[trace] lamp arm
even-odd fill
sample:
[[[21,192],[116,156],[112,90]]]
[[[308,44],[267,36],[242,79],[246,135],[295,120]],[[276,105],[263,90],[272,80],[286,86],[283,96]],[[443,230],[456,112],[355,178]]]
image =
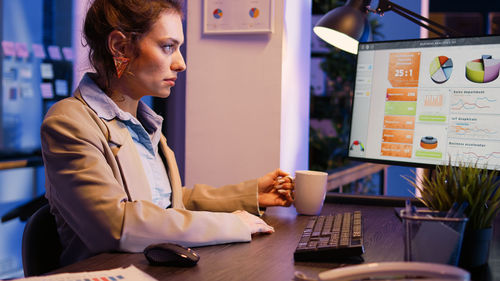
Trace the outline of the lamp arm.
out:
[[[385,12],[391,10],[400,15],[421,26],[443,37],[448,37],[451,35],[455,35],[459,36],[463,34],[454,30],[431,20],[403,7],[388,0],[380,0],[379,5],[375,11],[380,14]],[[437,30],[433,27],[437,27],[447,32],[445,33]],[[421,23],[423,21],[429,24]]]
[[[394,9],[392,11],[400,15],[417,24],[442,37],[449,37],[449,34],[445,33],[442,32],[430,26],[430,24],[425,24],[418,20],[398,10]]]

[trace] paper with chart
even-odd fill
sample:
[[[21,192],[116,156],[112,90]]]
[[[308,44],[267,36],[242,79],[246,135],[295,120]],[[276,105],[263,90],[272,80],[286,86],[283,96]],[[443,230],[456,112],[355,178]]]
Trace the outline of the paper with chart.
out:
[[[139,269],[133,265],[128,266],[130,267],[124,268],[118,268],[109,270],[97,271],[82,272],[72,273],[65,273],[42,276],[32,277],[20,279],[15,280],[32,281],[135,281],[139,280],[144,281],[157,281],[157,280]]]

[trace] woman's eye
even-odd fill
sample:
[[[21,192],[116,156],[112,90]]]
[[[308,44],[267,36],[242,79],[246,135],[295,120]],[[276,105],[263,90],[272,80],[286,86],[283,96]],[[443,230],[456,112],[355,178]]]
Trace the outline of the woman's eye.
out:
[[[167,52],[173,52],[175,49],[175,45],[173,44],[167,44],[163,46],[163,49]]]

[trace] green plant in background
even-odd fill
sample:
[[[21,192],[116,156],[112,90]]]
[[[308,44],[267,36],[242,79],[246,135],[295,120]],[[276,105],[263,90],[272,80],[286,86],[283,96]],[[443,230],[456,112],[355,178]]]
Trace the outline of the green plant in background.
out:
[[[349,145],[348,141],[349,131],[349,120],[351,112],[356,60],[356,56],[328,45],[329,53],[320,55],[324,60],[320,66],[327,76],[326,94],[322,96],[311,95],[310,107],[311,119],[320,120],[330,120],[334,133],[330,135],[325,134],[320,130],[310,126],[310,141],[309,164],[310,169],[326,171],[342,167],[348,164],[347,155]],[[333,0],[313,0],[313,14],[325,14],[331,10],[345,4],[345,1]],[[371,34],[381,36],[377,31],[380,25],[377,19],[370,19]]]
[[[430,209],[441,211],[448,211],[454,202],[460,204],[463,202],[468,202],[468,206],[465,211],[465,215],[468,217],[467,230],[477,230],[491,227],[494,219],[500,208],[500,183],[498,171],[490,171],[476,163],[459,162],[455,167],[450,162],[446,165],[437,167],[432,177],[425,176],[417,177],[413,179],[405,178],[422,194],[418,199]]]

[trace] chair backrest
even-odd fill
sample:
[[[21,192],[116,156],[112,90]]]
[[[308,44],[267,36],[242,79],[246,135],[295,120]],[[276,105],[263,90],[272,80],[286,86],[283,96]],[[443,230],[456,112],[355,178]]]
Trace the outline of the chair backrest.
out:
[[[39,209],[30,217],[25,226],[22,241],[22,256],[24,273],[26,277],[40,275],[56,269],[59,267],[59,260],[62,248],[59,237],[54,216],[50,212],[48,203]]]

